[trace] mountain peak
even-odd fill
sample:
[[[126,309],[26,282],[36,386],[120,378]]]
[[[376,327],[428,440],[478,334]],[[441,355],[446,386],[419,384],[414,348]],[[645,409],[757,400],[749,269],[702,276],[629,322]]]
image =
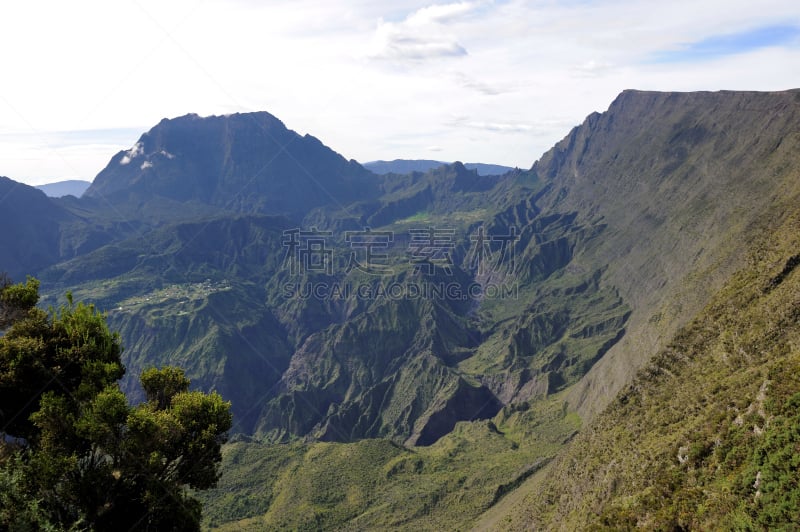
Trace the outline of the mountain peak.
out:
[[[199,202],[230,210],[294,215],[327,203],[344,204],[378,187],[374,177],[356,162],[347,160],[310,135],[301,136],[288,128],[278,119],[266,111],[206,117],[190,114],[171,119],[164,119],[142,136],[132,148],[117,153],[99,174],[85,195],[90,198],[104,197],[112,203],[149,200],[158,197],[180,202]]]

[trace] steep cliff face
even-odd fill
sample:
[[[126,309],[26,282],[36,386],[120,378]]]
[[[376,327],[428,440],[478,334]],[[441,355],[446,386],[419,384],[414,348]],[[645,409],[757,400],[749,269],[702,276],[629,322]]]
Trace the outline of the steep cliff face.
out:
[[[542,200],[594,212],[609,224],[608,238],[598,241],[595,252],[608,266],[607,275],[633,309],[625,336],[565,396],[588,424],[554,464],[521,486],[510,500],[487,512],[477,525],[482,529],[540,529],[609,527],[684,528],[780,526],[797,518],[796,509],[778,502],[795,496],[780,467],[763,461],[764,449],[780,454],[776,441],[797,445],[793,435],[783,432],[792,415],[787,406],[800,388],[796,383],[797,286],[789,282],[796,268],[798,206],[800,202],[800,91],[773,93],[731,93],[662,94],[625,91],[605,114],[592,116],[538,162],[533,169],[553,180]],[[770,497],[759,502],[755,486],[769,469]],[[783,385],[774,387],[771,411],[756,407],[768,397],[770,384],[781,381]],[[774,419],[776,432],[760,437],[765,419]],[[743,424],[744,412],[760,412]],[[598,204],[592,194],[602,191],[603,202]]]
[[[578,260],[608,267],[604,277],[633,309],[625,337],[591,371],[571,393],[568,401],[587,418],[598,412],[647,359],[703,306],[722,282],[741,265],[748,245],[758,237],[758,221],[780,215],[797,194],[797,150],[800,143],[800,90],[773,93],[735,92],[664,93],[624,91],[604,113],[591,115],[535,164],[532,171],[547,182],[547,190],[537,203],[543,211],[562,210],[578,212],[578,220],[600,220],[609,227],[601,239],[595,241],[591,251]]]
[[[633,378],[602,413],[574,439],[549,468],[522,487],[516,501],[493,510],[480,523],[481,528],[501,530],[560,529],[774,529],[791,528],[800,517],[796,471],[800,393],[800,248],[800,204],[795,200],[758,225],[759,237],[750,243],[741,267],[694,317]]]

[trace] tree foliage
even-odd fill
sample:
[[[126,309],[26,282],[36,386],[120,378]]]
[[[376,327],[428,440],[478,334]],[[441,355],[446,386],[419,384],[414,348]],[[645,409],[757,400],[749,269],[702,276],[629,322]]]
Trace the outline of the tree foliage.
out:
[[[38,297],[38,281],[30,278],[23,284],[13,285],[4,278],[0,284],[0,325],[7,331],[0,339],[0,529],[36,530],[58,529],[199,530],[201,506],[189,493],[188,489],[206,489],[217,484],[220,449],[231,426],[230,404],[214,392],[209,394],[189,390],[189,381],[179,368],[148,369],[140,377],[149,401],[137,406],[129,405],[117,382],[126,372],[120,357],[122,349],[117,335],[109,331],[103,315],[92,306],[74,302],[68,294],[69,305],[47,312],[35,307]]]
[[[38,295],[39,281],[33,278],[29,277],[26,283],[22,284],[13,284],[7,274],[0,272],[0,330],[5,329],[12,323],[22,318],[28,311],[34,307],[38,301]]]

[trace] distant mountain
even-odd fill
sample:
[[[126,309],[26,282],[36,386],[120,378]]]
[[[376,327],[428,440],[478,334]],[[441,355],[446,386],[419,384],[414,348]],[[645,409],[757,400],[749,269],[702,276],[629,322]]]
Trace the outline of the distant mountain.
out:
[[[302,216],[312,208],[323,205],[343,205],[359,199],[377,197],[378,183],[373,174],[354,161],[348,161],[310,135],[302,136],[286,128],[282,122],[267,112],[202,117],[192,114],[170,120],[165,119],[141,137],[130,150],[118,152],[85,193],[86,198],[99,199],[122,208],[158,200],[174,212],[177,204],[209,205],[225,211]]]
[[[400,174],[405,174],[413,172],[427,172],[431,170],[451,163],[433,160],[412,160],[398,159],[391,161],[375,161],[364,163],[364,167],[377,174],[382,175],[391,173]],[[476,170],[480,176],[501,175],[515,169],[510,167],[500,165],[479,163],[465,163],[464,165],[467,169]]]
[[[88,181],[78,180],[66,180],[47,184],[37,185],[35,188],[43,191],[47,196],[59,198],[60,197],[71,195],[79,198],[92,183]]]

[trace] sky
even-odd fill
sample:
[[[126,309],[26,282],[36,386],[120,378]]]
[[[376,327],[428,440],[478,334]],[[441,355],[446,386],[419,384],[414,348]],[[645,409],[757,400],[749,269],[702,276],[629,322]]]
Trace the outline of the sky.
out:
[[[795,0],[677,0],[669,2],[614,0],[519,1],[483,0],[452,2],[400,0],[390,2],[359,0],[114,0],[35,1],[6,0],[0,9],[0,174],[32,185],[70,179],[92,180],[116,152],[129,148],[158,121],[194,112],[203,116],[266,110],[299,133],[313,135],[345,157],[363,162],[401,158],[493,163],[527,168],[591,112],[604,111],[623,89],[674,91],[717,90],[783,90],[800,87],[800,3]]]

